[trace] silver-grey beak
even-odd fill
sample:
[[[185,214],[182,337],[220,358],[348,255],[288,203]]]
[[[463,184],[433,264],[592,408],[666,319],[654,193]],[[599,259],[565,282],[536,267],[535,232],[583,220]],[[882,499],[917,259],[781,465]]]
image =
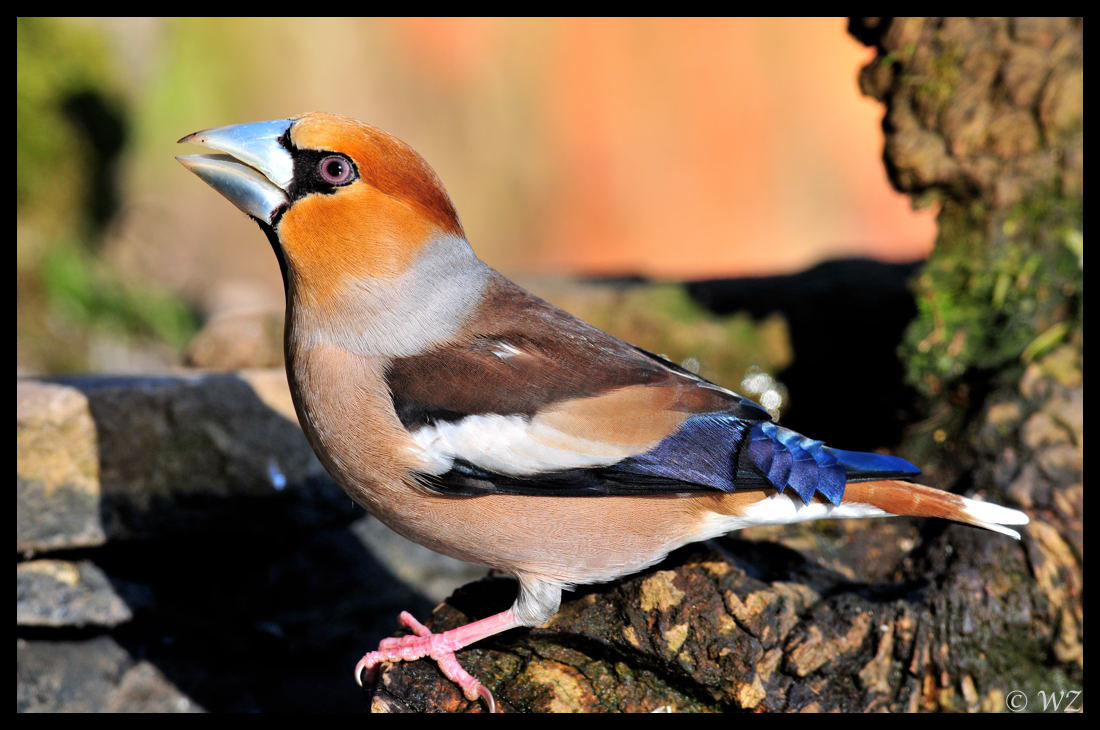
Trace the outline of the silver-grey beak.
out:
[[[178,142],[204,145],[229,154],[178,156],[178,160],[244,212],[270,224],[278,211],[289,201],[286,192],[293,178],[293,158],[279,141],[289,128],[293,120],[284,119],[228,126],[199,132],[184,137]]]

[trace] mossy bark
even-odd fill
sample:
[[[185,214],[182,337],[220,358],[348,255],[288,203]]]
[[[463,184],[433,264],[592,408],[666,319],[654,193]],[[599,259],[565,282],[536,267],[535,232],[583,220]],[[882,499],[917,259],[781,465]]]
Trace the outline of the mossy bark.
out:
[[[899,353],[928,413],[900,447],[941,487],[1024,508],[1032,518],[1019,543],[1003,536],[931,520],[872,521],[761,529],[677,553],[661,566],[618,583],[576,593],[546,627],[498,636],[459,654],[461,660],[495,692],[504,709],[529,711],[798,710],[1015,710],[1044,708],[1042,699],[1063,692],[1060,709],[1078,709],[1083,670],[1082,539],[1082,22],[1078,19],[862,18],[851,21],[850,32],[879,52],[860,74],[861,89],[885,103],[885,162],[894,185],[923,205],[939,204],[939,239],[915,286],[919,312]],[[427,661],[388,667],[373,697],[376,711],[475,710]],[[505,607],[513,595],[494,580],[466,587],[435,612],[432,629],[446,629]]]
[[[940,203],[939,238],[924,270],[915,281],[920,314],[911,326],[901,353],[911,382],[926,395],[928,418],[912,430],[907,448],[946,488],[981,491],[1027,509],[1033,518],[1025,540],[1032,559],[1031,574],[1049,600],[1046,615],[1033,618],[1056,626],[1045,667],[1078,679],[1084,664],[1081,651],[1083,392],[1083,231],[1083,51],[1081,18],[864,18],[851,21],[850,32],[879,52],[860,74],[861,89],[886,104],[884,159],[896,188],[914,195],[917,203]]]

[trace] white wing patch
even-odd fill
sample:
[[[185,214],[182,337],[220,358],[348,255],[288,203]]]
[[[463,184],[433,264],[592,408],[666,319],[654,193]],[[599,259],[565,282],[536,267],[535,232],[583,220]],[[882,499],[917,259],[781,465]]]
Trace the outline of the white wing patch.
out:
[[[500,474],[519,477],[569,469],[607,466],[648,449],[648,444],[614,444],[591,440],[565,433],[544,423],[537,417],[531,420],[519,415],[488,414],[468,416],[454,422],[441,422],[420,427],[410,434],[415,445],[414,450],[426,461],[425,472],[436,475],[443,474],[451,469],[456,459],[462,459],[478,467]]]

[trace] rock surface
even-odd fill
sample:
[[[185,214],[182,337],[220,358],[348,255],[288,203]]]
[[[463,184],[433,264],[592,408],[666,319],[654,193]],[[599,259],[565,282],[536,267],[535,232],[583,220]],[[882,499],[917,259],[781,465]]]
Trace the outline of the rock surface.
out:
[[[17,624],[21,626],[67,626],[84,627],[89,625],[111,627],[127,622],[133,618],[133,609],[149,602],[149,596],[141,587],[130,584],[114,585],[100,568],[88,561],[33,560],[17,563]]]
[[[951,198],[980,197],[996,207],[1008,207],[1025,199],[1035,185],[1057,178],[1070,194],[1081,192],[1083,125],[1082,19],[1065,17],[1033,18],[926,18],[858,18],[851,21],[850,30],[861,42],[879,47],[881,53],[859,74],[862,92],[887,104],[885,157],[892,183],[901,191],[922,195],[936,189]]]
[[[366,711],[370,702],[351,677],[356,660],[385,636],[401,609],[423,614],[458,586],[485,574],[483,569],[438,555],[410,543],[362,513],[320,469],[296,423],[284,372],[273,370],[218,374],[188,372],[160,377],[93,377],[18,381],[17,550],[22,555],[49,555],[17,563],[17,711]]]
[[[265,531],[290,517],[301,524],[322,523],[335,514],[351,515],[349,502],[339,490],[333,490],[294,420],[287,416],[288,393],[283,373],[248,372],[230,375],[196,374],[156,377],[93,377],[44,380],[20,379],[17,384],[17,551],[24,554],[104,544],[110,540],[163,536],[209,530]]]
[[[1049,601],[1047,620],[1059,628],[1049,648],[1051,673],[1079,679],[1083,666],[1083,320],[1083,20],[1079,18],[864,18],[851,21],[851,32],[879,52],[861,72],[861,88],[887,108],[885,160],[894,185],[921,200],[942,202],[936,246],[916,284],[920,313],[911,326],[901,351],[910,382],[925,395],[927,416],[912,428],[908,438],[909,455],[955,491],[985,490],[1028,509],[1036,520],[1028,527],[1032,574]]]
[[[17,551],[27,553],[43,550],[103,544],[107,538],[100,516],[99,508],[101,496],[95,424],[85,397],[77,389],[20,379],[17,383]]]
[[[203,710],[147,662],[135,662],[125,650],[109,637],[100,637],[86,641],[30,641],[23,639],[17,640],[17,712],[198,712]]]
[[[269,368],[281,366],[283,362],[283,312],[281,308],[277,311],[258,311],[219,316],[210,320],[192,341],[187,352],[187,365],[199,368],[218,370],[234,370],[246,368]]]

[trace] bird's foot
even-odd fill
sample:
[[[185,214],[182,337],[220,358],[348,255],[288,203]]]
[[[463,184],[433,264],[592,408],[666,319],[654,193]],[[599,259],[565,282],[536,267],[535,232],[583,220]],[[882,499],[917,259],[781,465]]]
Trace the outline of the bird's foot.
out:
[[[472,701],[482,699],[490,713],[496,712],[496,704],[492,693],[474,677],[461,667],[454,652],[463,645],[456,640],[454,631],[435,634],[410,614],[403,611],[398,618],[403,625],[413,631],[413,635],[383,639],[376,651],[369,652],[362,657],[355,667],[356,682],[362,687],[364,679],[368,684],[374,681],[378,665],[383,662],[409,661],[428,656],[435,660],[441,672],[461,688],[466,698]]]

